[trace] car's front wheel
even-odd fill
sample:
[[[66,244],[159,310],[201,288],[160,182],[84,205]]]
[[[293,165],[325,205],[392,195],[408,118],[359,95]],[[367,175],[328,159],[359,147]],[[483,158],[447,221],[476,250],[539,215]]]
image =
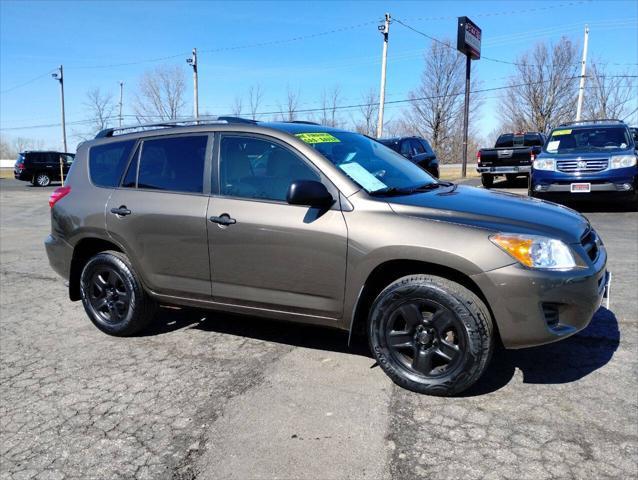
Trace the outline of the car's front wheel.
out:
[[[82,301],[86,312],[93,323],[103,332],[116,336],[131,336],[147,327],[153,318],[156,310],[156,303],[144,290],[137,274],[124,254],[114,251],[104,251],[91,258],[83,268],[80,279],[80,289]]]
[[[373,302],[368,321],[368,333],[371,350],[380,366],[393,381],[400,386],[419,393],[444,396],[457,394],[473,385],[484,372],[489,362],[494,344],[492,320],[486,306],[473,292],[458,284],[444,278],[427,275],[411,275],[399,279],[384,289]]]

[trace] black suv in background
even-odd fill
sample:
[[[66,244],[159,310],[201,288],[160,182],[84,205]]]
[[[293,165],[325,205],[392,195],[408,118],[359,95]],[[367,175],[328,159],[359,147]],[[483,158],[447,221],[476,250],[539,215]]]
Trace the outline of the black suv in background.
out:
[[[62,169],[65,176],[68,172],[70,167],[73,162],[75,155],[73,154],[54,151],[26,151],[19,154],[14,167],[14,177],[19,180],[25,181],[29,181],[35,186],[47,187],[53,181],[60,181],[60,164],[62,160]]]
[[[399,137],[397,138],[391,138],[379,139],[378,141],[383,144],[402,155],[425,170],[436,178],[439,178],[439,162],[434,151],[425,139],[418,137]]]

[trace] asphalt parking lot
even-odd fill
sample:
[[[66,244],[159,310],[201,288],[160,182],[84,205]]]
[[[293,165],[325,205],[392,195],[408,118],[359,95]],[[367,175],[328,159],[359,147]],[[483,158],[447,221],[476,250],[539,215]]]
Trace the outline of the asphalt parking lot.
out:
[[[50,270],[42,242],[49,230],[48,196],[53,188],[39,189],[22,182],[2,179],[0,191],[0,479],[47,478],[231,479],[488,478],[536,479],[551,478],[632,478],[638,471],[638,212],[626,212],[614,205],[587,205],[581,208],[606,242],[614,278],[610,311],[601,307],[588,329],[561,343],[519,351],[497,351],[488,372],[475,387],[459,398],[437,398],[417,395],[394,386],[360,344],[346,348],[347,334],[329,330],[204,312],[162,309],[153,328],[137,338],[111,338],[99,332],[87,319],[80,303],[69,303],[63,282]],[[505,190],[525,194],[523,182]]]

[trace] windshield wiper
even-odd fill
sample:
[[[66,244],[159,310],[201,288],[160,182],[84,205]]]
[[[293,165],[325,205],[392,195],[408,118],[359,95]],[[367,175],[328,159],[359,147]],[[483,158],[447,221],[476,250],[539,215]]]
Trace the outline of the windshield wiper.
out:
[[[451,186],[455,184],[448,182],[440,181],[442,182],[437,182],[429,183],[414,187],[405,188],[392,187],[388,187],[376,190],[369,193],[370,195],[375,196],[409,195],[415,193],[424,192],[436,189],[442,187]]]

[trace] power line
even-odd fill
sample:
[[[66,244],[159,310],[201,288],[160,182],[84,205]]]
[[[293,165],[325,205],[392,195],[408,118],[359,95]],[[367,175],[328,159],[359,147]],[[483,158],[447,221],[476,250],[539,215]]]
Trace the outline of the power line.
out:
[[[52,69],[45,73],[26,81],[22,83],[9,88],[2,91],[0,91],[0,94],[4,94],[12,91],[32,83],[40,79],[50,75],[50,74],[54,72],[54,70]]]
[[[377,105],[377,101],[370,103],[361,103],[331,107],[306,109],[299,109],[294,113],[308,113],[321,112],[325,110],[344,110],[369,106],[373,105]],[[385,101],[386,105],[396,105],[418,101],[460,96],[464,94],[464,91],[459,93],[418,97],[397,100]],[[546,83],[553,81],[551,80],[542,80],[544,81],[531,82],[480,89],[473,90],[469,93],[483,93]],[[60,123],[48,124],[14,127],[0,128],[0,131],[18,130],[55,127],[60,126]],[[148,115],[126,114],[125,117],[130,117],[150,119],[161,119],[166,117],[158,115]],[[256,112],[255,115],[261,116],[283,114],[288,113],[287,109],[275,111]],[[78,125],[92,123],[95,119],[85,119],[66,123],[69,125]],[[611,75],[604,78],[638,78],[638,75]],[[568,80],[580,79],[580,75],[568,77]],[[177,119],[191,119],[191,116],[178,116]],[[108,120],[116,120],[120,116],[110,116]],[[592,85],[585,88],[597,88]]]
[[[393,20],[408,29],[433,41],[445,47],[457,51],[449,42],[441,40],[417,29],[409,25],[395,17]],[[481,55],[481,59],[497,63],[519,66],[538,67],[539,65],[528,63],[515,62],[506,60],[498,59]],[[620,65],[638,65],[638,63],[610,63],[607,64]],[[580,61],[579,63],[567,64],[570,65],[580,65]]]

